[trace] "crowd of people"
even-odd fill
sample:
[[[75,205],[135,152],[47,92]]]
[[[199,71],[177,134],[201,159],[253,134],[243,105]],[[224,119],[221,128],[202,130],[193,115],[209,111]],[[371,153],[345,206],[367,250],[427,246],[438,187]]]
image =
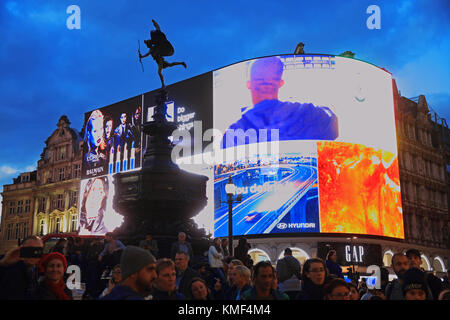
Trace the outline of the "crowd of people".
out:
[[[177,241],[172,244],[169,257],[161,257],[157,241],[149,234],[137,246],[125,245],[111,233],[107,233],[103,243],[96,238],[89,241],[60,239],[48,253],[40,257],[21,257],[22,247],[40,249],[44,247],[43,241],[37,236],[29,236],[20,246],[9,251],[0,259],[0,300],[74,300],[74,295],[67,283],[67,265],[77,265],[81,271],[81,282],[86,285],[81,299],[86,300],[280,300],[450,300],[450,287],[448,275],[443,281],[431,273],[421,269],[420,252],[413,249],[392,255],[392,266],[397,278],[389,282],[387,268],[381,272],[381,288],[369,289],[365,279],[346,282],[341,268],[336,262],[336,251],[330,250],[325,260],[318,258],[307,259],[303,265],[293,256],[290,248],[285,249],[283,258],[279,259],[274,266],[268,261],[253,262],[248,253],[250,246],[244,237],[240,238],[238,245],[233,251],[234,255],[230,255],[227,239],[215,238],[200,260],[194,253],[185,233],[179,232]]]

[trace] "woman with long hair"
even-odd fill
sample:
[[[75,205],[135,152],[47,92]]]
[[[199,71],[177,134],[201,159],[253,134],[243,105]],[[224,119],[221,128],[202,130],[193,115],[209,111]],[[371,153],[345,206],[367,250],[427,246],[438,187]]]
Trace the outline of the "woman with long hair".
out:
[[[58,252],[53,252],[42,257],[39,263],[40,270],[44,275],[43,280],[39,283],[33,296],[35,300],[73,300],[71,291],[66,286],[64,279],[65,272],[67,268],[67,262],[65,257]]]
[[[106,149],[106,145],[104,137],[104,117],[103,113],[99,110],[94,110],[91,114],[86,123],[84,142],[87,147],[87,152],[84,156],[83,161],[87,168],[91,168],[103,166],[106,162],[106,156],[102,151]]]
[[[80,234],[98,235],[97,234],[103,235],[108,231],[104,223],[104,216],[106,211],[107,201],[109,190],[108,184],[106,178],[93,178],[88,181],[84,190],[80,213]]]

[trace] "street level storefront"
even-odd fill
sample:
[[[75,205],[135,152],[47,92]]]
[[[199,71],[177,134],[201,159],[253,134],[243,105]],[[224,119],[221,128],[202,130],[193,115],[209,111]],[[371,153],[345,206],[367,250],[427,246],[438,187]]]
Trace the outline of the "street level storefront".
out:
[[[347,237],[279,237],[275,238],[271,237],[262,238],[248,238],[251,247],[249,254],[255,264],[260,261],[269,261],[275,266],[278,260],[284,256],[284,250],[289,247],[293,252],[293,256],[299,260],[302,266],[307,259],[315,257],[319,257],[325,259],[329,249],[333,249],[337,251],[338,263],[342,268],[345,276],[351,270],[357,272],[363,277],[368,277],[372,272],[367,273],[367,268],[371,265],[376,265],[380,267],[385,267],[389,272],[389,280],[397,278],[391,266],[392,257],[395,253],[400,252],[404,253],[409,249],[413,248],[419,250],[422,255],[422,268],[427,271],[433,272],[438,277],[443,278],[446,274],[450,257],[450,251],[443,249],[439,249],[419,246],[415,246],[399,241],[382,239]],[[235,247],[237,244],[237,239],[235,239]]]

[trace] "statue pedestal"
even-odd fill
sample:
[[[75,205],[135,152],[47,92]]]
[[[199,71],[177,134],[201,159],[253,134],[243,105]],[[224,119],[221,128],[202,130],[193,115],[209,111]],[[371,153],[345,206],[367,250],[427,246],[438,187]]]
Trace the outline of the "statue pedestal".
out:
[[[172,144],[168,138],[177,127],[174,123],[168,123],[165,117],[166,110],[167,92],[162,89],[156,100],[157,106],[153,117],[154,121],[143,124],[143,131],[148,137],[147,148],[144,157],[142,170],[131,172],[118,173],[115,180],[116,190],[114,201],[114,209],[124,215],[124,224],[114,232],[126,242],[136,244],[148,233],[152,234],[154,239],[158,241],[161,257],[170,257],[170,245],[176,240],[178,232],[183,231],[188,235],[188,241],[192,243],[195,254],[202,254],[194,249],[202,250],[207,240],[206,235],[203,231],[198,229],[192,218],[202,210],[207,205],[206,184],[208,177],[187,172],[179,168],[171,159]]]

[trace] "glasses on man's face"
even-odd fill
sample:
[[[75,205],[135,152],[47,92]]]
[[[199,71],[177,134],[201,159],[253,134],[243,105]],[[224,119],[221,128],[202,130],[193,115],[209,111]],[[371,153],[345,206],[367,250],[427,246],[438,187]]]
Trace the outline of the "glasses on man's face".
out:
[[[313,268],[315,269],[310,269],[310,272],[315,273],[325,272],[325,269],[323,268]]]

